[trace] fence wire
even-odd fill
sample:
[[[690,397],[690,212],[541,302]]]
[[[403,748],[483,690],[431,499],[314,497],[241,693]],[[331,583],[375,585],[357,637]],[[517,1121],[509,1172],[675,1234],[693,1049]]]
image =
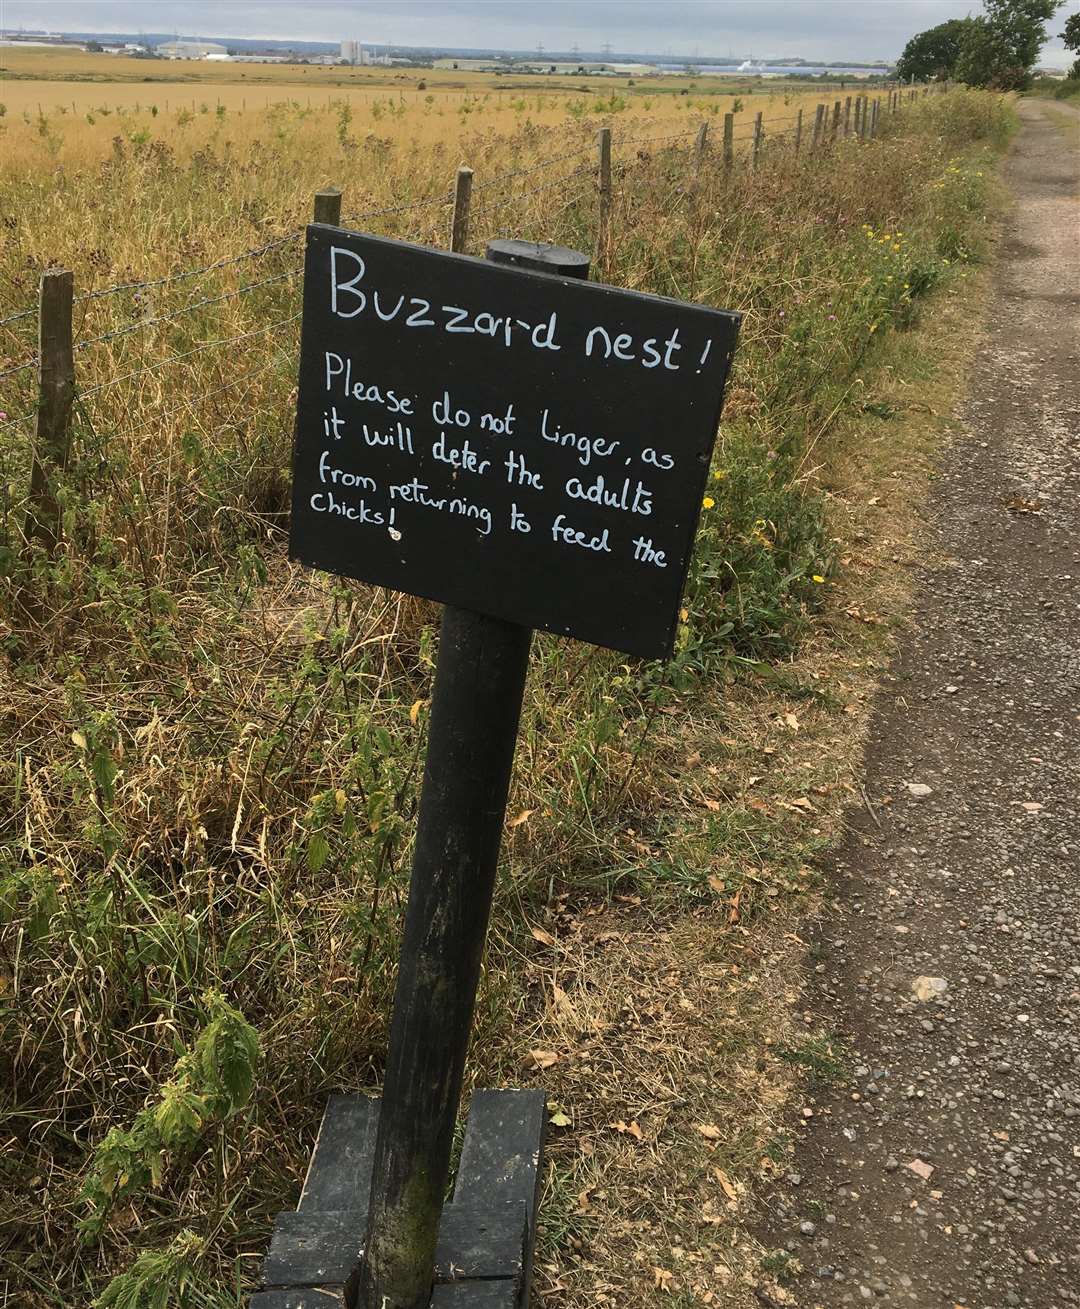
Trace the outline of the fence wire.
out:
[[[186,269],[157,278],[127,281],[89,291],[75,297],[74,304],[86,304],[130,291],[144,291],[207,275],[248,260],[256,259],[303,239],[306,228],[270,239],[263,244],[191,269]],[[473,195],[496,190],[506,183],[580,156],[596,148],[591,144],[584,144],[574,149],[548,158],[526,168],[510,170],[484,181],[473,188]],[[353,223],[435,207],[450,206],[454,200],[453,190],[447,191],[400,205],[365,211],[343,216],[342,223]],[[612,140],[612,150],[691,139],[697,136],[700,126],[672,133]],[[37,312],[37,306],[31,306],[0,318],[0,328],[33,317]],[[753,125],[745,122],[735,129],[733,140],[753,139]],[[34,365],[39,361],[35,359],[0,373],[0,378]],[[178,311],[175,316],[216,301],[209,299]],[[108,340],[115,333],[105,333],[91,341]],[[812,128],[813,115],[804,119],[804,128]],[[132,332],[154,320],[146,320],[144,324],[130,324]],[[771,121],[793,123],[797,121],[794,117]],[[216,299],[226,299],[245,292],[241,290]],[[523,195],[534,194],[540,188],[535,188]]]
[[[205,351],[256,337],[287,326],[302,317],[301,311],[289,317],[264,326],[231,336],[204,343],[194,348],[152,363],[110,379],[87,389],[77,392],[78,398],[82,400],[118,384],[167,367]]]
[[[509,184],[594,152],[596,144],[589,142],[532,164],[489,177],[472,189],[474,219],[506,211],[534,196],[570,186],[580,180],[597,177],[597,162],[591,160],[567,173],[498,199]],[[200,266],[153,278],[123,282],[92,290],[74,298],[74,304],[90,304],[127,292],[140,292],[170,286],[264,257],[302,241],[306,228],[275,237],[260,245]],[[302,263],[279,273],[247,283],[228,292],[202,298],[162,314],[135,320],[73,343],[76,352],[180,319],[197,311],[240,298],[268,286],[287,282],[303,271]],[[266,335],[296,322],[300,312],[265,326],[208,342],[109,379],[77,393],[79,402],[119,384],[171,366],[200,353]],[[816,109],[761,124],[760,135],[755,123],[743,120],[724,140],[724,144],[758,141],[762,146],[799,134],[799,126],[777,127],[801,123],[801,138],[809,143],[814,134]],[[347,215],[341,220],[343,225],[451,206],[455,198],[451,189],[413,201]],[[682,131],[611,140],[613,151],[691,140],[698,136],[700,125]],[[158,415],[162,419],[201,400],[228,390],[274,365],[273,360],[207,393],[191,397]],[[832,130],[833,105],[826,105],[817,148],[855,134],[842,129]],[[36,304],[0,317],[0,328],[31,319],[39,312]],[[40,366],[39,355],[0,370],[0,381]],[[36,417],[37,406],[23,414],[0,422],[0,432],[11,430]],[[582,197],[580,188],[567,198],[568,205]],[[714,133],[708,143],[715,151],[720,133]],[[888,117],[903,110],[908,101],[901,101]]]
[[[86,293],[75,298],[74,303],[78,304],[102,299],[125,291],[149,289],[204,275],[247,260],[261,257],[273,250],[300,240],[304,236],[306,228],[294,233],[274,239],[259,247],[247,250],[236,255],[223,258],[205,266],[185,270],[159,278],[121,283]]]
[[[202,308],[222,303],[250,293],[263,287],[281,282],[294,277],[304,269],[301,263],[284,272],[241,287],[218,296],[205,298],[182,307],[170,313],[140,320],[90,338],[85,338],[75,342],[73,348],[77,351],[127,335],[134,332],[173,321]]]

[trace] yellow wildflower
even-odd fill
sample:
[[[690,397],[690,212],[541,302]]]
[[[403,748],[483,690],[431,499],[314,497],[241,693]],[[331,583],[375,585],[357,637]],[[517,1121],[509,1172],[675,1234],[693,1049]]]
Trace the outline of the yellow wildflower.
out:
[[[713,498],[709,496],[705,496],[702,501],[704,509],[711,509],[716,504]]]
[[[816,574],[812,575],[812,582],[819,584],[824,583],[825,579],[822,575]]]

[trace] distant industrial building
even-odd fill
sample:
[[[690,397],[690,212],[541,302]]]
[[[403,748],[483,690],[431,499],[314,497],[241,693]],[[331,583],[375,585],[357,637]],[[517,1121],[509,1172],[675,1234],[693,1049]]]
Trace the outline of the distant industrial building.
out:
[[[216,43],[178,40],[160,44],[155,47],[155,53],[160,57],[170,59],[203,59],[213,57],[224,57],[228,55],[226,47]]]
[[[433,67],[437,69],[477,72],[509,72],[513,66],[513,61],[508,58],[436,58],[433,62]]]
[[[593,61],[571,61],[535,59],[495,58],[439,58],[434,61],[434,68],[470,72],[493,72],[571,76],[646,76],[661,71],[654,66],[638,63],[616,63]]]

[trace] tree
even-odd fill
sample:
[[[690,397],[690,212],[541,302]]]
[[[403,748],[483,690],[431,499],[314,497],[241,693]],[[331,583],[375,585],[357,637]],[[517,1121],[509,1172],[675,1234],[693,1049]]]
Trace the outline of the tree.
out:
[[[1046,37],[1046,24],[1064,0],[984,0],[986,14],[972,21],[964,37],[955,70],[957,78],[969,85],[1004,90],[1022,90],[1030,84],[1031,73]]]
[[[1077,53],[1077,57],[1069,73],[1069,77],[1080,79],[1080,12],[1068,16],[1066,21],[1064,31],[1060,34],[1067,49]]]
[[[926,81],[946,78],[952,76],[961,48],[963,40],[972,22],[969,18],[950,20],[918,34],[909,40],[897,64],[896,71],[898,78],[905,81]]]

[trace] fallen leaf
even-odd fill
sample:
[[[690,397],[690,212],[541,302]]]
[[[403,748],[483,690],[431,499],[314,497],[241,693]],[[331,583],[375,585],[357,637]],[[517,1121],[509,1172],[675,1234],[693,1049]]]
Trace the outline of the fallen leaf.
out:
[[[528,1056],[533,1062],[537,1068],[542,1069],[548,1068],[554,1065],[559,1059],[558,1053],[553,1051],[536,1049],[528,1051]]]
[[[553,983],[552,988],[553,1003],[556,1011],[563,1016],[571,1019],[576,1017],[576,1010],[564,989]]]
[[[536,926],[530,928],[531,934],[535,939],[543,944],[554,947],[557,944],[556,939],[548,932],[544,929]]]
[[[730,1200],[734,1201],[738,1199],[738,1193],[732,1181],[724,1171],[718,1168],[715,1171],[716,1176],[725,1194]]]
[[[619,1120],[608,1125],[612,1129],[623,1135],[629,1135],[639,1142],[643,1139],[643,1134],[639,1126],[635,1120],[628,1124],[624,1120]]]
[[[800,724],[796,714],[792,712],[789,712],[784,715],[784,722],[793,732],[798,732],[800,728]]]
[[[71,740],[79,749],[86,750],[88,746],[87,739],[83,733],[74,730],[71,734]]]
[[[668,1290],[671,1283],[674,1279],[674,1273],[655,1266],[652,1271],[654,1276],[654,1287],[663,1290]]]
[[[412,705],[409,712],[410,721],[414,726],[417,723],[421,710],[426,703],[424,699],[418,699]]]
[[[535,809],[527,809],[522,811],[507,823],[508,828],[515,828],[525,823],[535,811]]]
[[[721,1139],[722,1134],[720,1129],[716,1125],[698,1124],[695,1129],[704,1137],[708,1140],[715,1141]]]
[[[1041,512],[1043,506],[1042,502],[1035,500],[1030,500],[1020,496],[1016,496],[1005,501],[1005,506],[1010,512],[1034,514]]]
[[[805,797],[798,797],[790,802],[790,807],[797,808],[807,811],[813,811],[813,806],[809,799]]]
[[[557,1127],[567,1127],[571,1125],[571,1119],[562,1109],[558,1109],[550,1115],[549,1120],[550,1124]]]

